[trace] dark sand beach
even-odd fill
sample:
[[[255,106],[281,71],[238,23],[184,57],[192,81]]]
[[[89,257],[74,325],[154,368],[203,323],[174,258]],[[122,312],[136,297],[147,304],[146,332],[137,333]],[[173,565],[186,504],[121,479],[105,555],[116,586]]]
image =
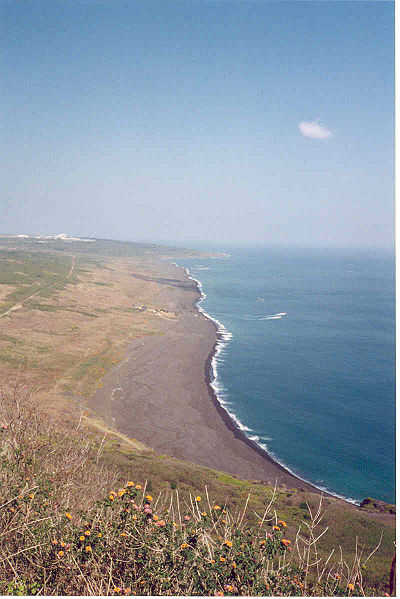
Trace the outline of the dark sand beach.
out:
[[[189,278],[184,270],[168,262],[154,263],[139,274],[132,271],[132,282],[139,280],[147,282],[149,303],[176,315],[151,314],[151,324],[159,333],[133,339],[124,360],[105,377],[103,387],[97,390],[88,406],[99,414],[105,421],[123,433],[140,441],[158,452],[229,473],[245,479],[260,480],[286,487],[318,491],[314,487],[292,475],[240,431],[218,401],[210,385],[210,365],[217,340],[217,326],[194,306],[200,297],[197,284]]]

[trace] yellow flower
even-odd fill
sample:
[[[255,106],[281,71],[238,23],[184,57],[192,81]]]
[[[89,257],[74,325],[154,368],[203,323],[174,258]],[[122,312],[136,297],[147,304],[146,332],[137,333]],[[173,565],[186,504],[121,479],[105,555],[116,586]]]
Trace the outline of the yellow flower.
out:
[[[226,545],[229,547],[232,547],[232,543],[233,545],[232,541],[228,540],[225,540],[224,543]]]
[[[113,590],[114,593],[118,593],[121,592],[121,588],[119,587],[115,587]]]
[[[81,535],[83,536],[80,536],[80,541],[84,541],[85,540],[85,536]]]
[[[185,548],[189,547],[188,543],[184,542],[181,546],[181,549],[185,549]]]
[[[33,499],[34,498],[34,494],[30,494],[29,497],[29,498]]]
[[[280,531],[280,527],[275,525],[273,526],[273,530],[278,531]]]
[[[146,495],[145,499],[150,502],[151,502],[153,501],[153,497],[150,495]]]
[[[64,542],[60,542],[60,546],[63,547],[67,546],[66,545],[66,543]]]
[[[222,556],[221,555],[220,560],[221,562],[225,562],[226,560],[226,558]]]
[[[347,587],[350,591],[354,590],[354,584],[350,583],[347,585]]]
[[[231,568],[236,568],[237,566],[235,562],[232,562],[231,566],[233,567]]]
[[[71,520],[72,518],[72,517],[71,513],[67,512],[66,511],[65,515],[67,518],[67,519]]]
[[[135,485],[135,483],[131,481],[128,481],[126,484],[127,487],[131,487]]]
[[[140,490],[141,489],[141,485],[139,484],[138,483],[135,487],[135,489]]]
[[[118,494],[119,497],[122,497],[126,492],[126,490],[124,489],[119,489]]]
[[[156,521],[160,518],[155,514],[154,516],[153,514],[153,519]]]
[[[201,500],[201,496],[197,496],[196,499],[197,502],[200,502]]]
[[[57,545],[58,544],[57,540],[54,539],[52,542],[52,544]]]
[[[282,520],[279,520],[278,523],[278,525],[282,526],[284,528],[288,527],[287,526],[286,522]]]
[[[91,546],[86,546],[85,550],[87,551],[85,552],[91,552],[92,550]]]
[[[99,538],[103,537],[102,536],[102,533],[98,533],[97,536]]]
[[[84,534],[87,536],[89,536],[91,534],[89,530],[86,530]]]
[[[114,495],[112,494],[110,494],[109,497],[110,500],[114,501]]]
[[[219,505],[215,505],[214,508],[214,510],[221,510],[221,507]]]
[[[59,557],[62,557],[64,555],[64,551],[59,551],[58,554]]]
[[[226,520],[223,519],[221,520],[222,524],[226,524]]]
[[[122,537],[126,537],[127,535],[127,534],[123,532],[119,535]]]

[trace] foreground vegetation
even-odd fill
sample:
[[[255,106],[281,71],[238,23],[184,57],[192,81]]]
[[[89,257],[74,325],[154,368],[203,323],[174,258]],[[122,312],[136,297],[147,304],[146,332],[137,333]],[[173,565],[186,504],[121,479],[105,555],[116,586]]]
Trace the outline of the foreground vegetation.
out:
[[[390,566],[393,549],[393,528],[358,511],[346,511],[340,504],[305,493],[299,505],[295,492],[238,480],[210,470],[147,452],[135,452],[105,436],[101,442],[81,430],[79,420],[73,429],[64,430],[60,424],[44,415],[20,385],[16,384],[13,394],[2,398],[0,406],[1,443],[0,566],[0,594],[83,595],[247,595],[322,596],[381,595],[388,592]],[[334,520],[343,530],[335,529]],[[331,547],[332,541],[342,546]]]

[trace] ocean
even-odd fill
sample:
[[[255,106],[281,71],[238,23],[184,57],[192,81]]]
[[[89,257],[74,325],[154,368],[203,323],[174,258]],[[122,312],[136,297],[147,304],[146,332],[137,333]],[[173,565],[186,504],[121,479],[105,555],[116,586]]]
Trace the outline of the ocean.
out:
[[[369,496],[392,503],[395,499],[395,305],[393,252],[379,250],[365,250],[238,248],[220,248],[229,257],[178,260],[178,265],[187,268],[190,275],[199,282],[204,295],[198,307],[218,323],[221,335],[213,366],[213,385],[219,400],[242,429],[275,459],[296,475],[320,488],[357,503]]]

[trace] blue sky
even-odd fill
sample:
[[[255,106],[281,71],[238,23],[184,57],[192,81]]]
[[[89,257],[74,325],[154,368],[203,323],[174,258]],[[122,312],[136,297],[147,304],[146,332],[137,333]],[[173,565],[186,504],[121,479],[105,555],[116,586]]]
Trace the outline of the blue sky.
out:
[[[394,4],[390,2],[182,1],[7,1],[1,2],[3,93],[1,115],[2,143],[0,233],[58,233],[148,241],[202,242],[358,246],[389,246],[393,244],[394,182]]]

